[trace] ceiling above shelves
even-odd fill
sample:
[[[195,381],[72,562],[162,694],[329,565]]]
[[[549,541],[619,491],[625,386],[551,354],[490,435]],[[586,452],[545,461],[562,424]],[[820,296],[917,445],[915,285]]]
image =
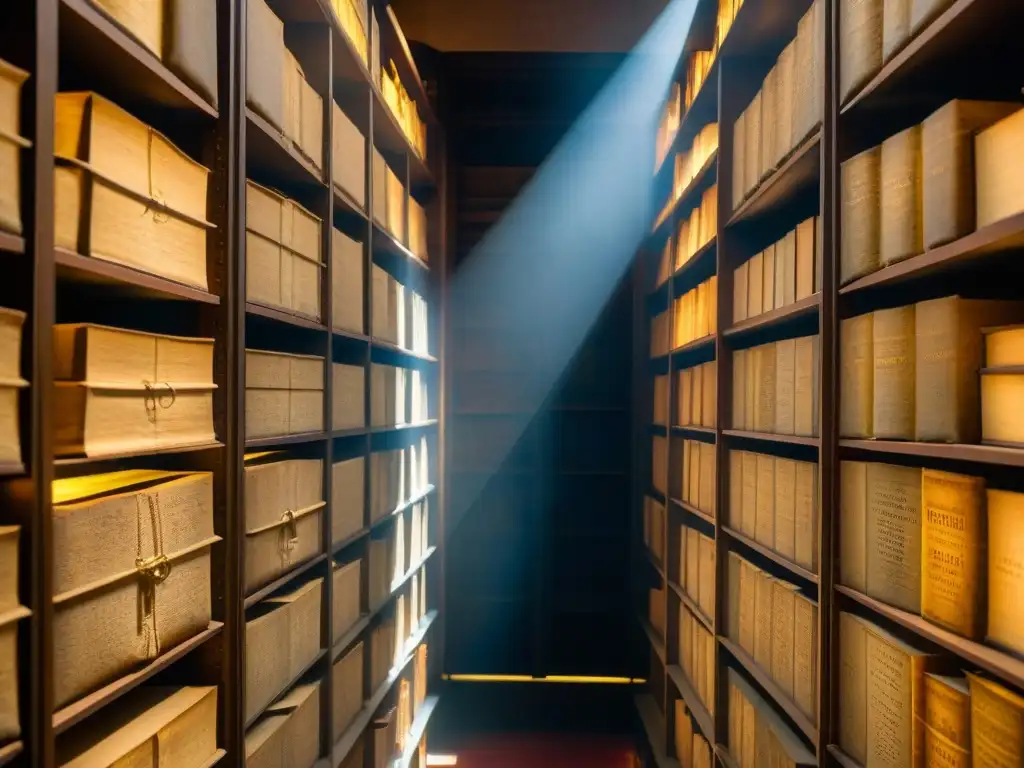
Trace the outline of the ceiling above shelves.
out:
[[[666,0],[634,0],[626,4],[620,0],[487,0],[392,0],[392,5],[407,37],[446,52],[517,52],[610,53],[630,51],[667,4]]]

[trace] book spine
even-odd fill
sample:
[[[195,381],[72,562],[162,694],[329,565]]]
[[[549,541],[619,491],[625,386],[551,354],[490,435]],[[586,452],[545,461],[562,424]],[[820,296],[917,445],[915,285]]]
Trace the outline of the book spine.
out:
[[[867,464],[866,580],[865,591],[870,596],[907,611],[918,614],[921,603],[921,469],[875,463]]]
[[[794,604],[794,645],[793,650],[794,660],[793,665],[794,681],[793,696],[796,703],[803,713],[816,721],[818,690],[817,656],[818,642],[818,605],[797,592]]]
[[[906,43],[910,39],[911,7],[912,0],[887,0],[883,5],[883,18],[882,59],[884,63],[890,60]]]
[[[841,195],[842,231],[840,249],[840,283],[845,284],[878,270],[881,265],[881,147],[875,147],[853,157],[841,165]]]
[[[970,684],[972,756],[974,766],[1018,766],[1024,763],[1024,704],[1020,697],[991,681],[968,674]]]
[[[922,123],[922,193],[923,245],[930,249],[965,236],[974,230],[976,203],[974,182],[975,172],[974,136],[977,131],[1009,115],[1019,105],[1008,103],[978,101],[952,100],[935,112]],[[915,10],[925,4],[924,0],[914,0]]]
[[[728,524],[736,530],[741,530],[743,487],[743,451],[731,450],[729,454],[729,506],[727,518]]]
[[[795,538],[795,555],[797,564],[813,572],[817,572],[818,556],[818,515],[819,509],[818,464],[811,462],[796,461]]]
[[[1024,521],[1024,494],[999,490],[987,489],[988,531],[988,607],[987,638],[992,642],[1012,650],[1019,654],[1024,654],[1024,622],[1020,622],[1020,608],[1024,586],[1024,553],[1019,545]]]
[[[873,326],[873,433],[876,438],[910,440],[914,435],[915,395],[914,306],[906,306],[892,309],[879,310],[874,313]]]
[[[852,461],[842,461],[840,465],[840,507],[839,530],[840,545],[839,580],[842,584],[862,592],[866,592],[867,546],[867,463]]]
[[[784,435],[793,435],[795,431],[796,347],[796,339],[785,339],[775,343],[776,362],[775,366],[776,374],[776,393],[774,433]]]
[[[926,725],[951,743],[963,749],[970,749],[970,700],[966,682],[961,678],[954,680],[934,675],[927,675],[925,681],[925,717]]]
[[[758,570],[756,574],[755,593],[754,654],[755,662],[765,671],[770,673],[772,654],[772,621],[774,590],[773,585],[773,579],[765,572]]]
[[[754,429],[759,432],[771,433],[775,426],[775,414],[777,379],[775,344],[766,344],[754,348],[756,395],[756,400],[754,418]]]
[[[985,492],[983,479],[933,470],[924,470],[922,476],[922,503],[924,510],[922,545],[923,568],[921,604],[922,616],[935,623],[968,638],[979,639],[984,635],[986,614],[984,554],[987,538],[985,528]]]
[[[792,562],[796,562],[796,485],[797,463],[793,460],[776,457],[775,462],[775,505],[774,550]]]
[[[977,134],[974,141],[975,159],[976,225],[980,229],[1024,210],[1024,182],[1013,163],[1007,163],[1008,158],[1019,158],[1024,152],[1024,108],[1019,110]]]
[[[867,721],[867,765],[884,764],[922,768],[914,758],[914,732],[915,728],[913,699],[914,685],[914,665],[908,653],[879,634],[868,632],[867,639],[868,716]]]
[[[840,61],[840,103],[844,103],[880,69],[882,64],[883,22],[883,0],[841,0],[839,7]]]
[[[873,400],[873,314],[869,313],[841,321],[840,336],[841,383],[840,406],[840,436],[852,438],[872,438]]]
[[[755,537],[757,515],[758,485],[758,471],[757,454],[749,452],[742,452],[742,510],[740,531],[751,539]]]
[[[769,548],[774,546],[775,511],[774,507],[775,495],[774,485],[775,481],[775,457],[763,454],[756,454],[757,488],[755,530],[755,541]]]
[[[844,752],[861,765],[867,765],[868,675],[867,651],[868,631],[863,621],[849,613],[841,612],[839,624],[839,699],[842,703],[839,714],[839,745]]]
[[[887,139],[882,143],[880,165],[881,183],[880,202],[882,211],[880,237],[880,259],[883,266],[901,261],[923,252],[922,171],[921,126],[913,126]],[[896,4],[905,3],[909,0],[896,0]]]
[[[773,595],[771,676],[779,685],[788,697],[793,698],[794,692],[794,677],[795,603],[796,597],[794,588],[782,582],[775,582],[773,586],[774,591]]]

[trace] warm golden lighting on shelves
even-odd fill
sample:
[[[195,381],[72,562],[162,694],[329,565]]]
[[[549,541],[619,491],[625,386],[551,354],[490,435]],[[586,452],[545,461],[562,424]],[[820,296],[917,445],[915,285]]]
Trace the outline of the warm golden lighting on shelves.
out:
[[[393,59],[389,69],[383,69],[381,84],[382,95],[404,134],[420,157],[426,159],[426,127],[419,115],[418,108],[414,100],[408,93],[401,81]]]

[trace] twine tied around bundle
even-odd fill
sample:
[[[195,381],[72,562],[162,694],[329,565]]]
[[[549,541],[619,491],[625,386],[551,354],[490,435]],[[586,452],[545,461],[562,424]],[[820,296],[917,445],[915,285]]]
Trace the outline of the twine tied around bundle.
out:
[[[140,617],[140,633],[143,637],[147,650],[151,650],[152,656],[157,656],[161,653],[156,613],[156,598],[157,586],[165,581],[171,574],[172,564],[164,552],[162,521],[158,498],[151,494],[145,496],[148,508],[149,522],[152,527],[153,555],[147,558],[142,551],[145,513],[140,506],[141,496],[136,496],[138,531],[137,529],[137,556],[135,562],[136,570],[139,576],[139,586],[141,594]]]
[[[137,558],[135,562],[137,571],[144,581],[149,583],[154,587],[167,579],[171,571],[171,564],[166,555],[162,554],[151,558]]]
[[[156,390],[160,383],[155,384],[143,379],[142,383],[146,391],[146,396],[144,400],[147,413],[150,422],[155,422],[157,405],[164,409],[168,409],[173,406],[176,401],[176,392],[174,387],[167,382],[163,382],[161,389],[165,387],[169,394]],[[167,397],[171,399],[165,403]]]
[[[288,555],[294,550],[298,543],[298,536],[296,516],[294,510],[289,509],[284,512],[283,518],[284,522],[281,531],[281,546],[283,554]]]

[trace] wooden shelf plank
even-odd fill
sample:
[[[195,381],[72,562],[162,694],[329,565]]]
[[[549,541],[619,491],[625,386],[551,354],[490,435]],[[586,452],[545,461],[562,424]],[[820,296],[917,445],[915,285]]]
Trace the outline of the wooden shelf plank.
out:
[[[791,435],[784,435],[772,433],[765,433],[741,430],[727,429],[723,429],[722,434],[727,437],[781,444],[806,446],[817,448],[820,446],[820,438],[814,437]]]
[[[245,450],[251,450],[259,448],[300,444],[321,441],[327,439],[328,434],[324,432],[311,432],[298,434],[261,438],[256,438],[246,439],[245,444]]]
[[[61,0],[59,8],[59,23],[62,64],[88,62],[90,71],[99,75],[105,85],[113,85],[131,99],[153,103],[170,108],[191,110],[210,118],[216,118],[219,113],[216,109],[108,16],[87,0]]]
[[[333,746],[331,760],[333,768],[338,768],[348,755],[354,745],[369,725],[374,714],[395,683],[415,657],[415,650],[422,642],[437,616],[437,611],[433,610],[426,615],[420,625],[407,641],[403,660],[393,666],[386,679],[373,694]]]
[[[680,281],[691,273],[699,268],[704,268],[705,262],[714,260],[717,249],[717,238],[713,237],[709,242],[702,246],[685,262],[673,272],[672,277],[673,282]]]
[[[699,206],[701,194],[717,181],[718,150],[715,149],[673,203],[666,220],[674,221],[676,213],[693,208],[695,204]]]
[[[344,538],[336,543],[332,544],[331,551],[331,555],[335,556],[347,548],[369,535],[371,528],[364,527]]]
[[[335,327],[332,327],[332,335],[334,339],[338,339],[347,342],[353,342],[363,344],[369,344],[371,340],[369,336],[363,333]]]
[[[343,633],[337,640],[333,641],[332,652],[332,663],[338,659],[342,654],[369,626],[372,620],[380,612],[380,607],[375,611],[363,614],[347,629]],[[387,604],[386,600],[382,606]]]
[[[887,287],[920,278],[944,273],[974,261],[981,262],[984,258],[1014,250],[1024,249],[1024,213],[1018,213],[974,232],[953,242],[934,248],[911,258],[883,268],[871,274],[850,283],[839,290],[842,295],[860,292],[872,288]]]
[[[816,726],[782,690],[774,680],[740,647],[724,636],[718,635],[718,641],[760,686],[764,692],[780,706],[789,718],[813,745],[818,745],[818,731]]]
[[[700,519],[713,528],[715,527],[716,523],[715,517],[682,500],[675,498],[671,498],[672,503],[681,509]]]
[[[218,634],[223,628],[222,622],[211,622],[207,629],[181,643],[144,666],[128,674],[68,705],[57,711],[53,716],[52,724],[55,733],[60,734],[122,696],[128,693],[158,673],[166,669],[195,649]]]
[[[355,216],[364,221],[368,218],[366,207],[358,202],[345,190],[335,183],[333,187],[333,192],[336,210],[335,213],[343,212]]]
[[[864,768],[862,765],[844,753],[837,745],[830,744],[826,747],[828,752],[842,768]]]
[[[54,463],[58,467],[80,467],[88,465],[98,465],[108,462],[112,462],[135,458],[155,456],[163,456],[196,452],[223,448],[224,444],[219,441],[208,442],[176,446],[158,449],[145,449],[90,456],[75,456],[56,459]]]
[[[398,241],[393,235],[382,228],[378,223],[374,221],[373,228],[373,251],[375,258],[383,255],[399,259],[400,263],[416,268],[416,271],[426,274],[430,271],[430,266],[407,247]],[[387,268],[388,264],[384,263],[380,265]],[[389,268],[387,271],[392,272]]]
[[[683,355],[705,349],[714,347],[716,339],[716,334],[711,335],[689,342],[682,346],[673,349],[670,354],[674,357]]]
[[[226,749],[217,749],[208,761],[201,766],[201,768],[212,768],[220,763],[227,754]]]
[[[742,533],[728,526],[722,525],[720,528],[729,538],[775,563],[795,577],[816,585],[820,584],[818,575],[788,560],[784,557]]]
[[[391,768],[410,768],[416,755],[418,747],[424,736],[430,720],[439,702],[439,696],[426,696],[415,715],[405,741],[407,746],[404,752],[398,755],[391,765]]]
[[[409,582],[418,571],[425,566],[438,549],[436,545],[430,546],[421,558],[411,565],[405,574],[391,584],[390,591],[386,602],[392,599],[400,590],[405,584]],[[379,604],[374,610],[374,612],[378,611],[381,607]]]
[[[384,514],[371,522],[368,528],[371,531],[386,524],[395,517],[403,513],[418,503],[429,497],[436,489],[434,485],[430,484],[426,488],[395,507],[394,509]]]
[[[644,616],[638,614],[637,617],[648,638],[653,649],[663,664],[667,664],[667,658],[665,646],[663,641],[649,622]]]
[[[397,355],[411,359],[429,363],[437,363],[438,359],[430,354],[426,354],[413,351],[393,343],[376,338],[371,338],[372,344],[374,348],[391,352]]]
[[[666,730],[665,721],[656,702],[650,694],[642,694],[635,697],[634,702],[656,764],[657,768],[679,768],[679,762],[668,756],[665,749],[666,737]]]
[[[713,428],[698,426],[683,426],[675,425],[671,428],[672,434],[691,438],[708,443],[715,443],[717,436],[717,430]]]
[[[25,251],[25,241],[23,237],[15,234],[0,231],[0,251],[4,251],[16,254],[23,254]]]
[[[327,325],[313,318],[289,312],[279,308],[272,307],[255,302],[246,301],[246,313],[269,319],[282,324],[303,329],[324,332],[328,330]]]
[[[673,581],[666,580],[668,585],[686,607],[695,617],[711,634],[715,633],[713,626],[713,620],[707,616],[698,604],[688,595],[683,587]]]
[[[54,254],[58,280],[63,282],[101,286],[112,293],[121,295],[166,300],[188,300],[211,305],[220,305],[220,297],[207,291],[157,276],[125,265],[90,257],[62,248],[55,248]]]
[[[734,211],[727,224],[729,227],[764,216],[783,206],[801,193],[820,183],[821,158],[820,143],[822,134],[820,128],[801,143],[777,169],[755,189],[753,193]]]
[[[21,475],[25,473],[25,465],[19,461],[17,462],[0,462],[0,476],[7,477]]]
[[[713,741],[714,737],[714,720],[688,679],[684,670],[679,665],[670,665],[667,669],[668,676],[679,692],[688,709],[692,712],[700,730],[707,739]]]
[[[326,650],[321,648],[317,653],[274,697],[264,708],[249,718],[244,725],[245,731],[255,724],[267,709],[282,698],[286,696],[297,683],[326,656]]]
[[[0,746],[0,766],[6,765],[12,761],[22,753],[24,748],[23,742],[19,740]]]
[[[877,440],[839,439],[840,448],[860,451],[921,457],[926,458],[1018,467],[1024,467],[1024,449],[986,445],[913,442]]]
[[[837,591],[885,618],[910,630],[929,641],[944,648],[969,662],[997,675],[1018,687],[1024,687],[1024,661],[998,649],[959,636],[934,625],[918,615],[893,607],[845,586],[836,585]]]
[[[432,419],[415,423],[387,426],[370,427],[368,431],[373,434],[380,434],[384,433],[405,431],[412,430],[427,429],[438,425],[438,419]]]
[[[326,560],[326,554],[321,553],[294,568],[246,597],[244,601],[244,609],[250,608],[280,588],[311,570]]]
[[[648,547],[644,547],[647,562],[656,572],[660,577],[662,581],[667,583],[668,579],[662,565],[658,560],[655,555]]]
[[[727,746],[723,744],[715,744],[715,755],[724,768],[739,768],[738,764],[729,751]]]
[[[246,166],[253,166],[272,173],[285,181],[302,185],[323,186],[323,172],[317,169],[309,160],[302,156],[280,132],[264,118],[246,106],[246,143],[247,149],[245,161]]]
[[[821,302],[821,296],[819,292],[787,306],[773,310],[735,324],[724,330],[722,335],[731,338],[749,334],[785,324],[818,313]]]

